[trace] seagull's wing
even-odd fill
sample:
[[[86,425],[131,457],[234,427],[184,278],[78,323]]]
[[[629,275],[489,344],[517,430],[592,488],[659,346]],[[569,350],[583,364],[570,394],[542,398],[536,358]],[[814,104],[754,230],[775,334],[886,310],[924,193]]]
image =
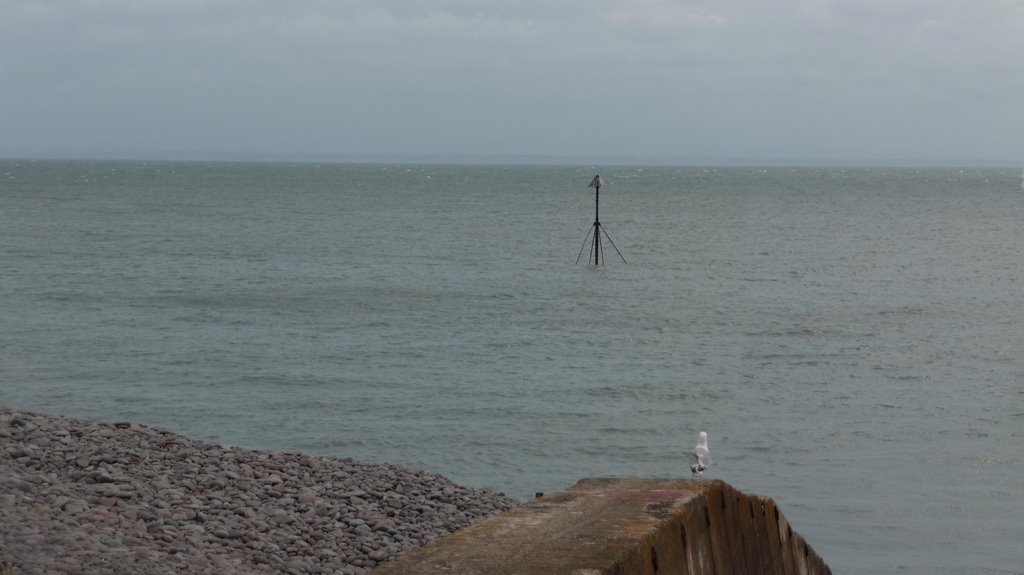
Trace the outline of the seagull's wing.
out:
[[[710,467],[712,463],[711,455],[708,449],[698,446],[694,451],[694,452],[691,456],[691,465],[698,463],[698,462],[705,467]]]

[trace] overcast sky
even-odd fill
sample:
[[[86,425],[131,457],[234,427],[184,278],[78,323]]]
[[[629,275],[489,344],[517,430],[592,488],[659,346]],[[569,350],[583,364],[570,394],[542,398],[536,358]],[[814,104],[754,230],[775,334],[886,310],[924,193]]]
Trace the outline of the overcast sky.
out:
[[[1024,0],[226,0],[0,0],[0,156],[143,157],[171,152],[210,154],[479,154],[487,156],[632,157],[667,159],[800,159],[870,163],[874,161],[986,161],[1018,166],[1024,159]]]

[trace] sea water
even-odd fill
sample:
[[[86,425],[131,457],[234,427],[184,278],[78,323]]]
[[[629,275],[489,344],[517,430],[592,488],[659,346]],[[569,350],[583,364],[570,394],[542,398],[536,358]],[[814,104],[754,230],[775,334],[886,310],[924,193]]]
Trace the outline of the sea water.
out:
[[[587,476],[689,477],[686,453],[706,430],[716,465],[705,475],[775,499],[796,528],[838,573],[1024,573],[1024,198],[1020,169],[659,168],[2,161],[0,170],[0,402],[19,408],[80,417],[135,421],[222,444],[401,463],[440,472],[467,486],[495,488],[523,499],[561,489]],[[587,264],[596,205],[591,178],[599,172],[605,181],[599,197],[605,265]]]

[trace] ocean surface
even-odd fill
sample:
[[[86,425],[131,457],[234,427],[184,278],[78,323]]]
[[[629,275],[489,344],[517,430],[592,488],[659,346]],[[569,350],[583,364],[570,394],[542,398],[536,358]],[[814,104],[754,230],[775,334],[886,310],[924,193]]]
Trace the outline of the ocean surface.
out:
[[[222,444],[400,463],[439,472],[464,485],[494,488],[522,499],[562,489],[587,476],[690,477],[685,454],[707,430],[715,465],[706,475],[776,500],[793,525],[839,574],[1024,574],[1024,191],[1021,169],[925,169],[538,167],[0,161],[0,404],[53,414],[139,422]],[[601,223],[628,264],[605,242],[605,265],[586,264],[595,193],[586,184],[601,173]]]

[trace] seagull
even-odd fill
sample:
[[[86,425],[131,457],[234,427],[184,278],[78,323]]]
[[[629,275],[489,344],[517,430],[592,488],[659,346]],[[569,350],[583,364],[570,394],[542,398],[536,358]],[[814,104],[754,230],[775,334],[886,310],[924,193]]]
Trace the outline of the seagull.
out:
[[[711,467],[712,463],[711,455],[708,446],[708,438],[707,433],[702,431],[699,435],[698,444],[690,454],[690,467],[692,474],[699,478],[702,478],[703,472]]]

